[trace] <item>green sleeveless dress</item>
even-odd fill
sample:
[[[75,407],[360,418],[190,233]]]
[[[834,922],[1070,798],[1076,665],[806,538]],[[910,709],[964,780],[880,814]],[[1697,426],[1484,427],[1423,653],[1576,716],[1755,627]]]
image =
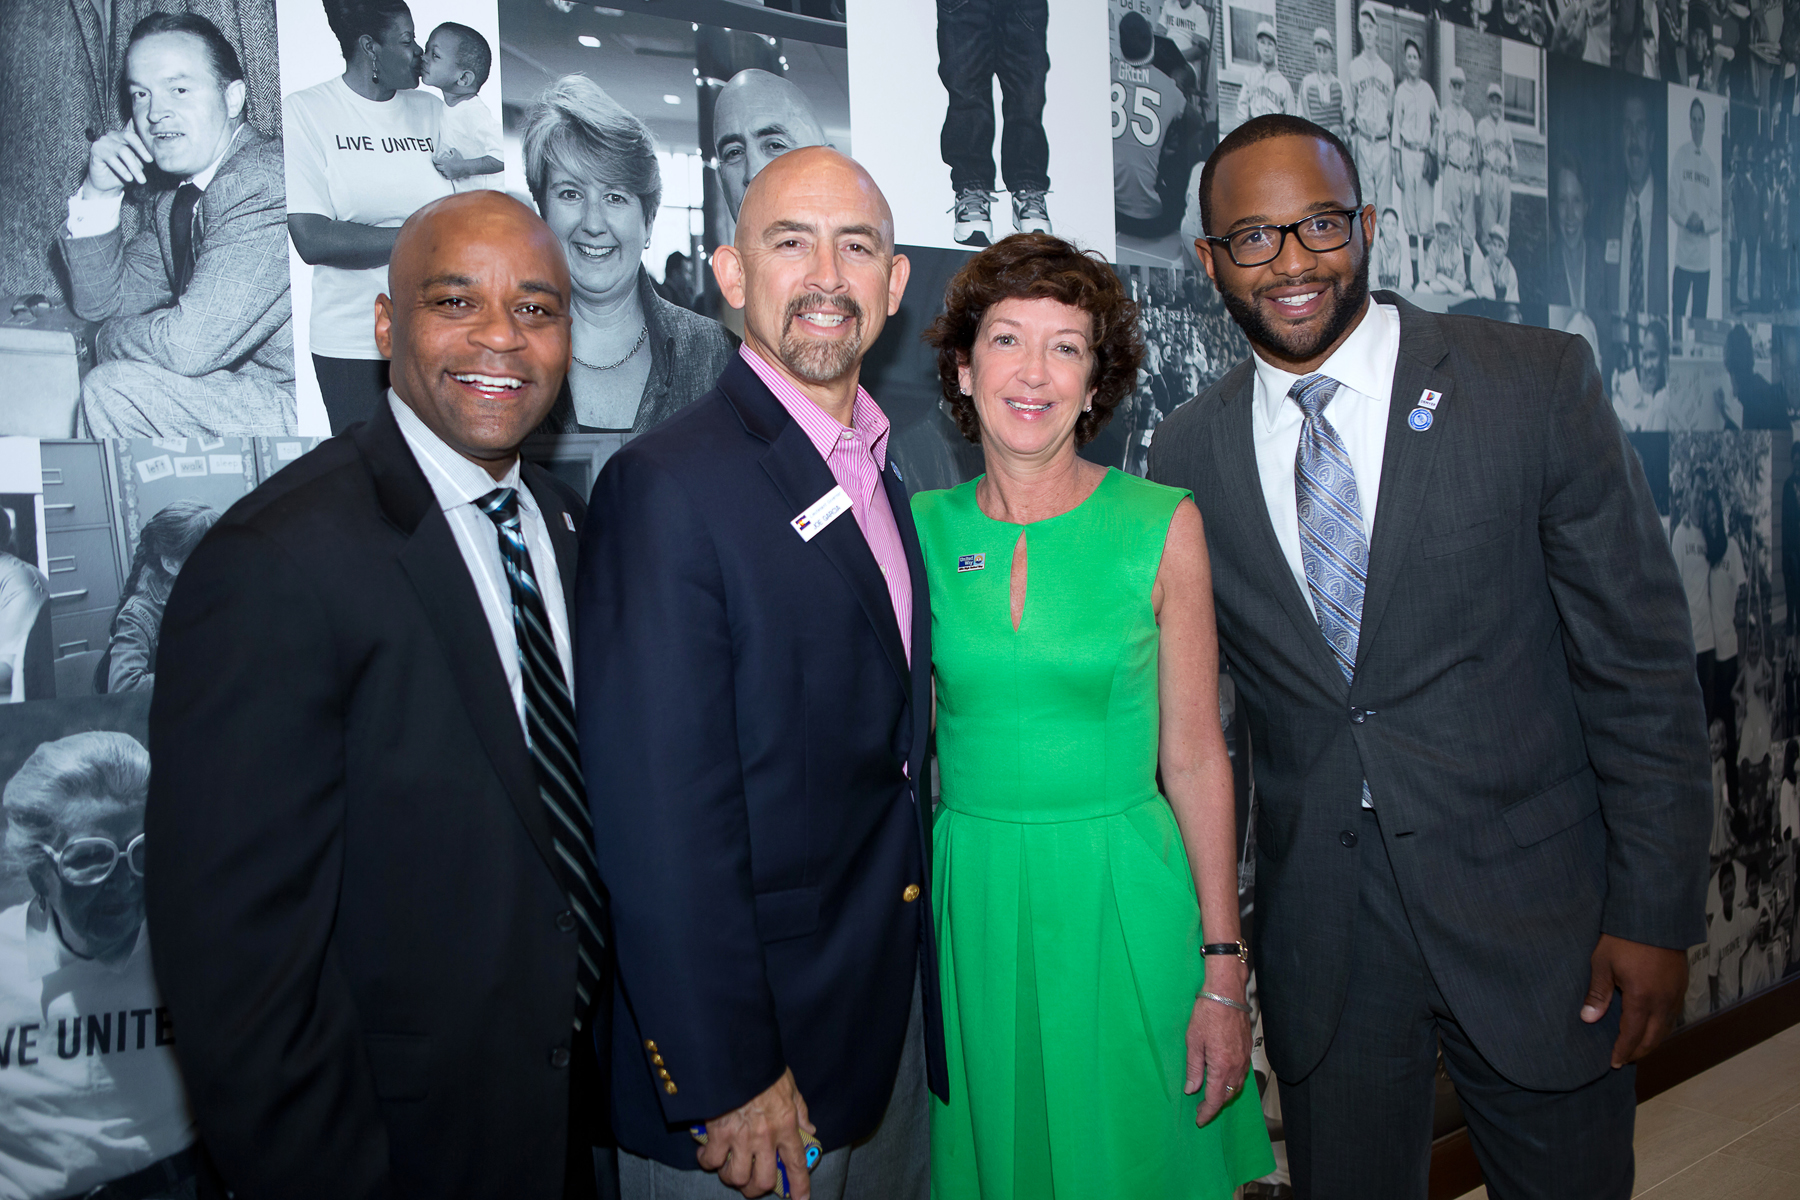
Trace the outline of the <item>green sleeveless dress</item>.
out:
[[[1059,516],[1025,526],[992,520],[976,505],[976,481],[911,499],[931,592],[941,804],[933,826],[934,890],[950,1086],[950,1103],[932,1102],[933,1200],[1089,1200],[1096,1197],[1227,1199],[1237,1184],[1271,1172],[1273,1159],[1253,1081],[1204,1129],[1193,1124],[1199,1098],[1184,1096],[1186,1026],[1203,979],[1200,914],[1187,859],[1171,809],[1158,789],[1158,640],[1151,594],[1175,506],[1187,494],[1112,469],[1085,503]],[[1009,586],[1013,550],[1022,531],[1028,542],[1028,581],[1019,629],[1012,628]]]

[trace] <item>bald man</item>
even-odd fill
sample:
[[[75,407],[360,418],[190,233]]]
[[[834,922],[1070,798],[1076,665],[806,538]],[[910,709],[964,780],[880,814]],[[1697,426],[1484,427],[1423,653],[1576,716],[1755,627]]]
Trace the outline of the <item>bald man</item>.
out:
[[[888,418],[859,384],[859,364],[900,302],[910,264],[894,252],[892,215],[879,189],[857,163],[825,147],[794,150],[770,163],[747,188],[733,245],[719,247],[713,265],[724,299],[744,312],[744,345],[712,391],[611,458],[594,488],[576,603],[582,752],[591,769],[599,864],[611,893],[620,968],[613,1099],[623,1195],[658,1199],[763,1196],[776,1184],[778,1154],[797,1197],[926,1198],[928,1187],[927,1085],[946,1093],[929,886],[925,749],[929,730],[930,606],[903,480],[888,458]],[[812,1173],[804,1166],[809,1135],[825,1152]]]
[[[747,186],[774,159],[794,149],[827,144],[824,132],[808,98],[796,85],[767,71],[751,68],[737,72],[722,88],[716,100],[713,116],[713,134],[720,178],[732,217],[737,220]]]
[[[375,341],[392,363],[392,389],[373,417],[288,466],[227,512],[188,560],[166,608],[149,733],[154,762],[145,843],[173,848],[145,878],[161,986],[182,1033],[176,1048],[216,1191],[247,1200],[289,1197],[584,1198],[596,1195],[594,1142],[607,1125],[593,1030],[609,1021],[604,902],[593,863],[571,727],[568,611],[583,504],[562,483],[519,458],[518,446],[551,407],[569,362],[570,284],[559,242],[531,210],[498,192],[448,196],[416,212],[400,230],[374,318]]]

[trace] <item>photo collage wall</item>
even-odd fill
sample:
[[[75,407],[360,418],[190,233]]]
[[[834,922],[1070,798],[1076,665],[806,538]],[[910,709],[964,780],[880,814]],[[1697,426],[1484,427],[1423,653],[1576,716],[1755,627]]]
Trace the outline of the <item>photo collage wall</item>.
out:
[[[963,0],[613,0],[7,0],[0,12],[0,476],[0,1042],[0,1196],[59,1197],[158,1170],[181,1196],[189,1123],[143,928],[145,729],[162,608],[189,552],[232,502],[387,399],[370,317],[396,229],[419,206],[460,189],[502,189],[538,210],[565,249],[575,290],[570,389],[527,449],[585,495],[608,454],[702,394],[735,351],[741,328],[709,270],[757,170],[788,149],[824,143],[859,158],[886,192],[913,275],[903,303],[865,364],[863,380],[893,421],[890,451],[910,488],[953,487],[982,468],[943,406],[933,354],[921,342],[949,279],[973,251],[1019,229],[1050,229],[1111,262],[1140,306],[1148,353],[1135,390],[1084,455],[1140,475],[1160,421],[1249,354],[1196,257],[1198,174],[1223,135],[1263,112],[1302,114],[1346,140],[1378,219],[1370,281],[1420,307],[1553,327],[1584,337],[1651,482],[1687,592],[1714,756],[1708,939],[1693,948],[1684,1023],[1710,1017],[1800,970],[1795,894],[1800,798],[1800,322],[1800,0]],[[1254,787],[1229,675],[1219,708],[1239,771],[1242,907],[1254,905]],[[625,147],[626,179],[563,149],[587,136]],[[1273,1129],[1280,1104],[1257,1055]],[[1460,1121],[1446,1094],[1438,1131]]]

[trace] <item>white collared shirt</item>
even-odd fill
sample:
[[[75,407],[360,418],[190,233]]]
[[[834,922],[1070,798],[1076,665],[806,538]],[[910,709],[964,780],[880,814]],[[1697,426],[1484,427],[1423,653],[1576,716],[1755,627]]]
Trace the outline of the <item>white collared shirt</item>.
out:
[[[1341,383],[1324,410],[1325,417],[1337,431],[1349,455],[1356,480],[1365,536],[1372,541],[1391,395],[1400,342],[1399,310],[1370,301],[1365,317],[1318,370]],[[1302,560],[1295,485],[1295,462],[1304,416],[1298,404],[1287,396],[1290,388],[1301,376],[1284,371],[1254,354],[1255,379],[1253,398],[1253,439],[1259,477],[1277,540],[1309,609],[1313,604]]]
[[[572,653],[566,606],[555,554],[542,513],[530,490],[522,484],[517,460],[500,481],[448,446],[390,388],[387,402],[448,521],[478,594],[523,728],[524,702],[518,643],[513,626],[511,592],[498,542],[498,527],[474,502],[498,487],[513,487],[517,493],[521,527],[531,561],[531,568],[546,610],[564,678],[573,695]]]
[[[109,232],[118,227],[123,195],[123,190],[92,198],[85,196],[85,182],[68,201],[68,216],[67,227],[70,235],[77,238],[98,236]],[[183,181],[192,184],[204,193],[246,126],[240,123],[215,159],[201,171]]]

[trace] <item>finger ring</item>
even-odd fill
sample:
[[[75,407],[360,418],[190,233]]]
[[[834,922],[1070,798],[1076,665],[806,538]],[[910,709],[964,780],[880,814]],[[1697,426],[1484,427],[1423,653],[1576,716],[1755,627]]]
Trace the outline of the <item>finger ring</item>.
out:
[[[1238,1089],[1234,1086],[1229,1084],[1224,1086],[1224,1091],[1228,1094],[1235,1092]]]

